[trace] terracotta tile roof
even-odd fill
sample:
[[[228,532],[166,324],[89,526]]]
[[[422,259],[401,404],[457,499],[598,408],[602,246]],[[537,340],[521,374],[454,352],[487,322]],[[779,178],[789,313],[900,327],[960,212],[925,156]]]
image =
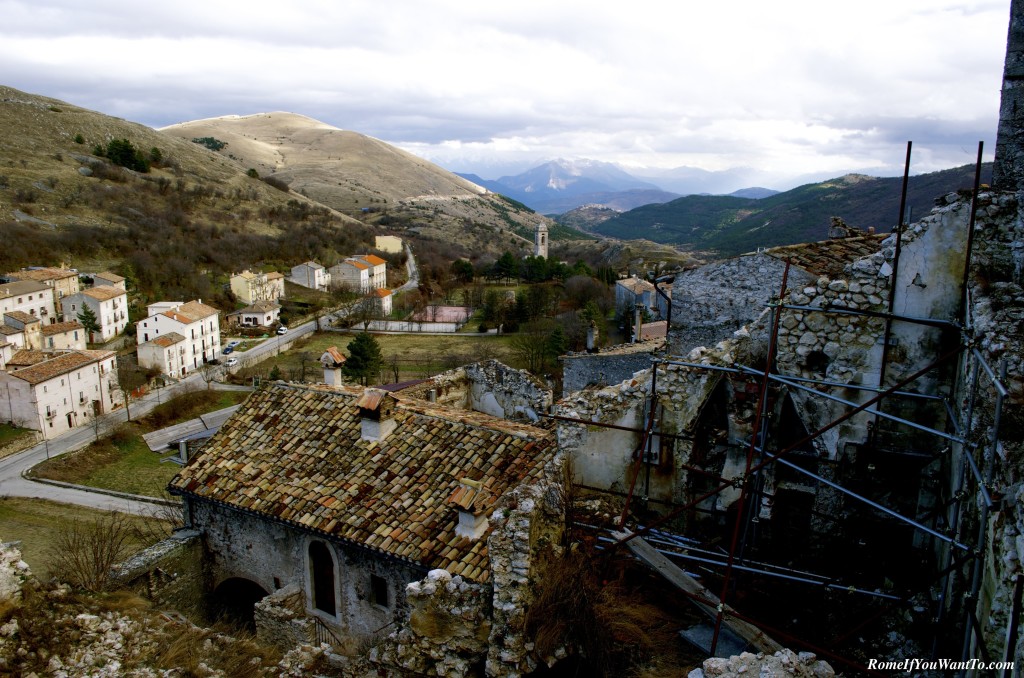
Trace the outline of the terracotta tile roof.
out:
[[[36,281],[16,281],[0,285],[0,298],[7,298],[25,294],[30,294],[49,290],[52,294],[51,288],[44,284]]]
[[[375,266],[386,265],[387,261],[375,255],[368,254],[359,256],[359,258]]]
[[[333,363],[339,365],[346,362],[346,358],[340,351],[336,346],[331,346],[326,349],[325,353]]]
[[[25,333],[23,329],[16,328],[12,326],[0,325],[0,333],[9,336]]]
[[[381,298],[385,298],[392,295],[392,291],[384,288],[376,288],[372,293]]]
[[[49,336],[64,333],[71,332],[75,330],[84,330],[84,326],[79,321],[68,321],[42,326],[42,336]]]
[[[545,462],[552,458],[556,443],[552,432],[475,413],[448,410],[420,402],[397,400],[393,411],[395,430],[379,443],[362,440],[358,402],[364,390],[277,383],[254,394],[171,482],[170,491],[256,513],[432,568],[442,568],[473,581],[484,582],[490,578],[486,539],[471,541],[456,535],[457,511],[448,501],[466,477],[479,482],[486,495],[478,499],[480,511],[489,512],[499,496],[527,479],[538,477]]]
[[[189,324],[202,320],[212,315],[218,315],[218,310],[197,301],[190,301],[175,308],[161,313],[165,316],[182,323]]]
[[[879,251],[879,243],[890,234],[865,234],[865,235],[842,238],[778,247],[765,250],[766,254],[784,261],[788,260],[794,265],[816,275],[823,275],[834,278],[843,276],[845,266],[862,257],[867,256]]]
[[[98,274],[93,277],[99,277],[105,280],[116,283],[125,281],[125,278],[109,271],[105,271]]]
[[[68,278],[77,277],[77,272],[69,269],[48,267],[28,270],[22,270],[6,274],[8,278],[23,281],[35,281],[39,282],[65,279]]]
[[[40,322],[40,319],[28,313],[21,311],[10,311],[3,314],[3,315],[21,323],[33,323]]]
[[[254,303],[230,314],[231,316],[248,313],[264,313],[280,309],[281,307],[277,302],[261,300]]]
[[[97,287],[93,287],[82,290],[81,294],[88,296],[99,301],[107,301],[122,296],[126,296],[126,291],[118,287],[106,285],[102,285]]]
[[[353,259],[347,259],[341,263],[347,265],[354,267],[359,270],[366,270],[370,268],[369,265],[357,260]]]
[[[11,372],[10,375],[33,385],[41,383],[98,361],[100,358],[94,354],[107,353],[96,351],[73,351],[56,355],[48,354],[51,358],[30,366]]]
[[[175,332],[172,332],[155,338],[148,343],[164,348],[167,348],[185,340],[185,337],[179,333]]]
[[[53,356],[53,354],[37,350],[30,350],[25,349],[15,352],[11,359],[7,362],[8,367],[27,367],[44,361]]]
[[[278,272],[270,272],[266,274],[267,280],[274,280],[286,277],[282,273]]]

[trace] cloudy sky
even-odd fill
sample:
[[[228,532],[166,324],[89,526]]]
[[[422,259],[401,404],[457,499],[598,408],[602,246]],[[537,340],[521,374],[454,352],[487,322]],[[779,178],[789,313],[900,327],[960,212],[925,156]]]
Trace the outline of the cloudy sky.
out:
[[[901,175],[907,140],[914,141],[913,173],[973,163],[981,139],[992,158],[1010,0],[963,2],[944,0],[774,0],[665,1],[533,0],[470,2],[466,0],[186,0],[147,2],[132,0],[0,0],[0,83],[155,127],[206,117],[286,110],[388,141],[450,169],[494,178],[556,158],[584,158],[619,163],[627,169],[693,167],[714,171],[748,167],[763,185],[784,190],[804,180],[857,171],[878,175]]]

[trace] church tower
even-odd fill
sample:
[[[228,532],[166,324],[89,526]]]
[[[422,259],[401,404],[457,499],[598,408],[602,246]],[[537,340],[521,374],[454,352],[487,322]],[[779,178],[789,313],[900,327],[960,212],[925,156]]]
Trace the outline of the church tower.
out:
[[[548,258],[548,233],[547,226],[543,223],[539,223],[535,229],[535,241],[534,256]]]

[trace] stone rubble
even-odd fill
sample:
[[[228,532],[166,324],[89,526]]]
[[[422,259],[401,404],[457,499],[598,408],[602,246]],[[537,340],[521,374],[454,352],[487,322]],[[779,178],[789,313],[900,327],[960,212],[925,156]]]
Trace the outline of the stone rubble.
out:
[[[789,676],[800,678],[828,678],[836,675],[831,666],[823,660],[818,660],[815,654],[807,652],[796,653],[787,649],[768,656],[763,653],[753,654],[746,651],[740,655],[727,658],[709,658],[703,662],[703,668],[696,668],[688,674],[688,678],[746,678],[750,677],[771,678],[781,678]]]

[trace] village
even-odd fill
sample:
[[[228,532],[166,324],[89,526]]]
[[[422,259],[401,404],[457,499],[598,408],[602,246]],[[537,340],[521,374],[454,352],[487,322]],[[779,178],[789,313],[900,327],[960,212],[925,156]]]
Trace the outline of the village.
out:
[[[86,533],[73,521],[48,528],[64,556],[89,555],[48,580],[23,561],[20,541],[0,542],[0,674],[110,675],[537,676],[607,675],[704,677],[878,675],[1019,675],[1024,649],[1024,95],[1018,61],[1024,51],[1024,3],[1014,2],[995,161],[987,182],[980,142],[971,185],[941,193],[925,215],[903,209],[913,148],[909,142],[899,213],[889,222],[858,229],[838,215],[820,226],[824,237],[681,267],[655,261],[604,270],[559,260],[546,221],[538,217],[531,237],[508,235],[519,246],[481,267],[457,256],[421,276],[410,240],[422,226],[383,229],[370,246],[335,260],[279,253],[277,271],[255,259],[224,281],[218,299],[142,299],[124,275],[39,265],[5,273],[0,288],[0,421],[20,445],[0,453],[0,494],[107,509]],[[159,485],[138,490],[141,464],[97,484],[94,466],[134,444]],[[200,406],[167,411],[200,393]],[[413,341],[430,356],[413,360]]]

